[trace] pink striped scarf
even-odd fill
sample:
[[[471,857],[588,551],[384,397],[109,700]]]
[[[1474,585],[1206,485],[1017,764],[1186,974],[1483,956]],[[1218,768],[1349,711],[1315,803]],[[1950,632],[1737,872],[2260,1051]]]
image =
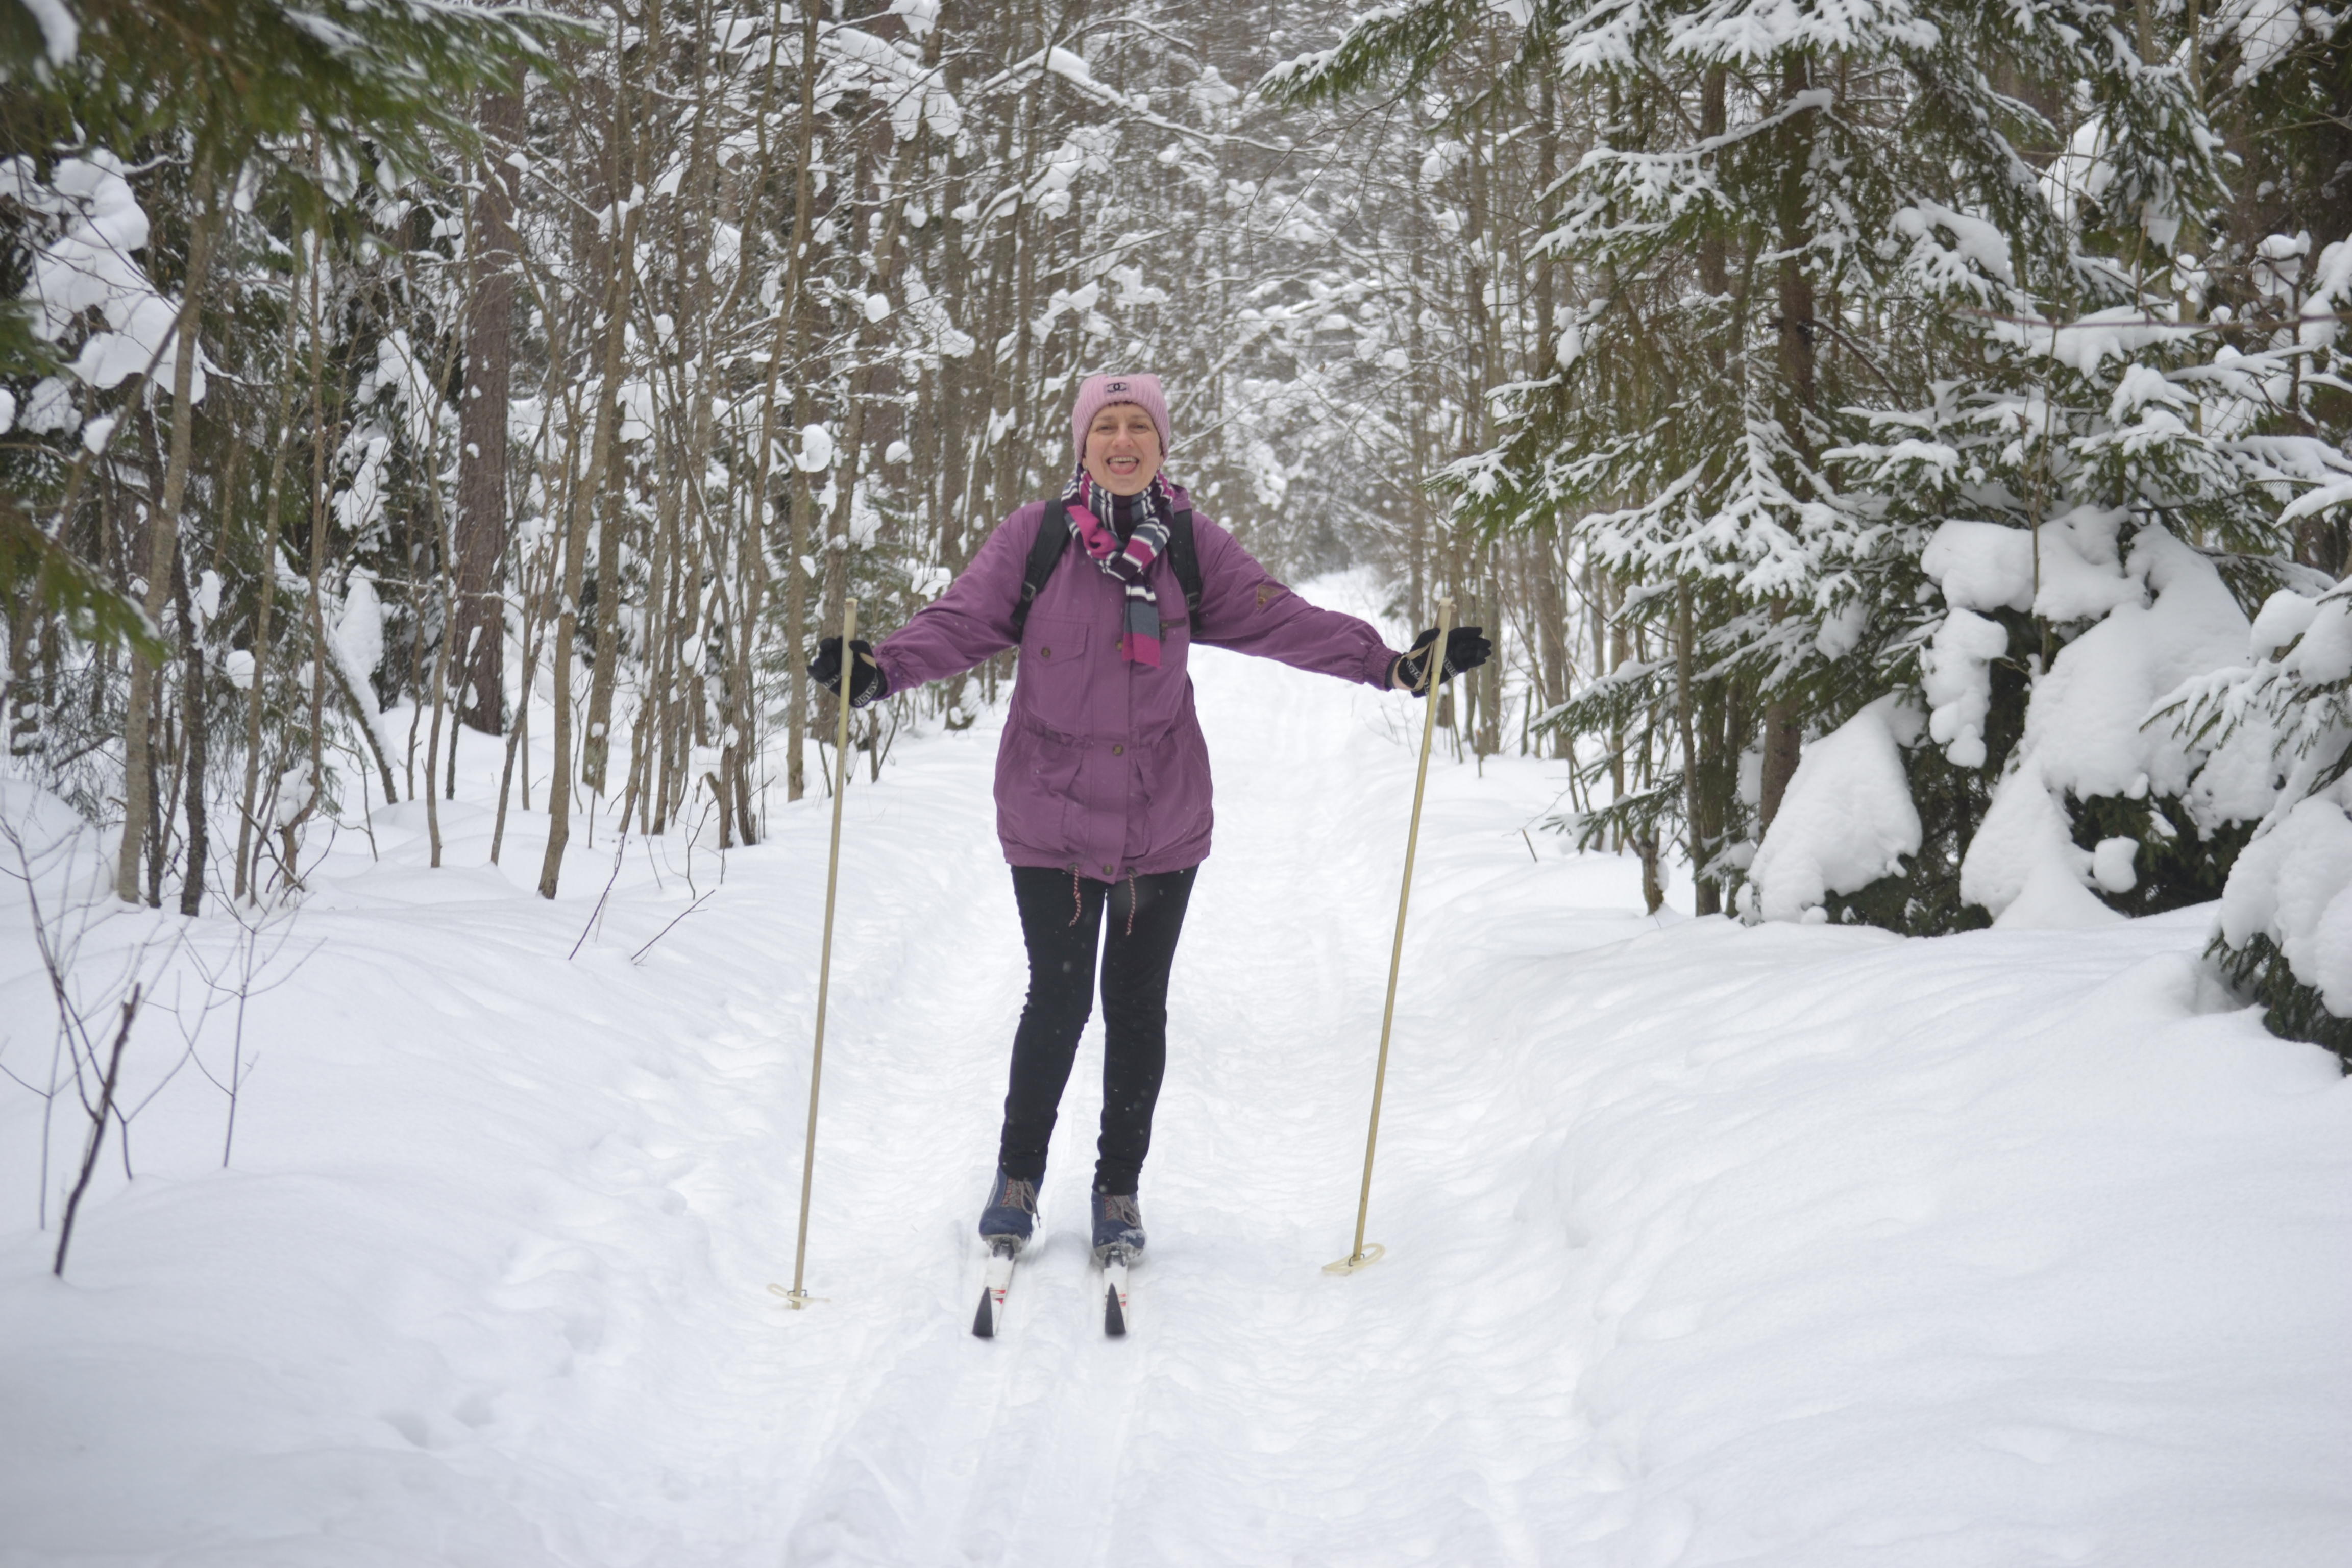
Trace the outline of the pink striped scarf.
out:
[[[1125,595],[1120,648],[1125,660],[1155,668],[1160,665],[1160,618],[1155,596],[1144,579],[1148,569],[1166,548],[1171,534],[1167,520],[1173,515],[1172,495],[1162,473],[1156,473],[1141,500],[1148,503],[1144,516],[1123,546],[1111,525],[1114,499],[1081,468],[1065,493],[1066,511],[1072,531],[1102,573],[1122,584]]]

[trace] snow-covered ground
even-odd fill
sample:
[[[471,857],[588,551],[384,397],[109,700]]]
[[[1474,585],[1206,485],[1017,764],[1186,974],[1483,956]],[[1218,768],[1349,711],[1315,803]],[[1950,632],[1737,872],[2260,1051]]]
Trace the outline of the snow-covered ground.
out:
[[[1024,974],[1009,885],[990,830],[993,725],[900,742],[880,783],[850,788],[805,1312],[768,1293],[792,1264],[829,803],[775,807],[772,841],[749,852],[629,843],[601,924],[568,960],[614,863],[610,830],[578,847],[559,901],[533,897],[539,817],[511,826],[504,869],[486,868],[492,748],[475,743],[447,827],[450,869],[426,870],[422,806],[403,805],[341,840],[293,929],[300,970],[252,1005],[233,1167],[218,1169],[225,1099],[188,1069],[135,1119],[130,1184],[110,1150],[61,1284],[36,1226],[39,1102],[0,1082],[0,1565],[111,1565],[1462,1564],[2338,1568],[2352,1557],[2352,1092],[2324,1052],[2275,1040],[2198,976],[2210,910],[2090,931],[2001,931],[1915,942],[1868,931],[1643,917],[1633,866],[1519,833],[1561,790],[1557,763],[1437,764],[1413,902],[1370,1229],[1388,1258],[1350,1279],[1320,1270],[1349,1247],[1412,773],[1410,701],[1210,652],[1195,667],[1220,786],[1219,834],[1180,953],[1130,1338],[1104,1340],[1083,1237],[1099,1036],[1083,1052],[1004,1338],[973,1340],[980,1201]],[[0,915],[0,1064],[37,1078],[48,1053],[48,996],[15,904]],[[138,1092],[180,1049],[163,1020],[134,1046]],[[226,1067],[220,1014],[199,1046]]]

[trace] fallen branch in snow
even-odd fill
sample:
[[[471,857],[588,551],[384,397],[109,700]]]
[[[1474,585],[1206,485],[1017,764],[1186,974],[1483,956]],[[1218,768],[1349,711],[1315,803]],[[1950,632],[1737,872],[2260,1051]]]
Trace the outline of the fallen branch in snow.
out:
[[[122,1005],[121,1022],[106,1064],[99,1101],[91,1110],[91,1128],[77,1182],[68,1196],[61,1222],[59,1241],[52,1269],[53,1275],[61,1279],[81,1200],[94,1173],[119,1079],[121,1064],[142,999],[142,987],[135,983]]]
[[[633,964],[639,963],[646,952],[672,929],[689,915],[695,912],[715,895],[716,889],[699,895],[630,957]]]
[[[627,842],[629,827],[628,817],[624,814],[622,830],[611,874],[583,930],[567,956],[567,963],[575,957],[604,910],[611,892],[617,880]]]
[[[82,952],[90,935],[121,919],[142,921],[145,911],[125,910],[90,886],[81,850],[94,837],[58,802],[58,816],[42,825],[37,809],[0,819],[0,839],[12,850],[16,865],[0,872],[22,885],[34,944],[56,1008],[56,1026],[47,1073],[37,1084],[3,1066],[1,1073],[43,1100],[38,1172],[40,1224],[46,1225],[53,1114],[59,1097],[70,1084],[91,1123],[80,1173],[67,1211],[55,1270],[61,1271],[78,1202],[94,1173],[109,1117],[124,1121],[114,1104],[121,1058],[140,1000],[183,945],[184,930],[148,923],[145,935],[106,959],[113,967],[94,981]],[[120,1006],[123,1012],[120,1031],[110,1052],[92,1034],[91,1021]],[[58,888],[62,903],[53,908],[43,900],[44,882]],[[102,868],[105,856],[99,851],[93,861]],[[92,1098],[91,1079],[98,1079],[98,1094]]]

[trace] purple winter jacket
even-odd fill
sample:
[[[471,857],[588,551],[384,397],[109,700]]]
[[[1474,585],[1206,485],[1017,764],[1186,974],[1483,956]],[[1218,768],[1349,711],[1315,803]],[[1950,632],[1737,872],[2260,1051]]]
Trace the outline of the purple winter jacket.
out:
[[[1301,668],[1384,688],[1395,654],[1367,622],[1307,604],[1272,578],[1223,528],[1197,511],[1192,521],[1202,586],[1198,625],[1188,624],[1183,590],[1164,553],[1146,573],[1162,617],[1160,668],[1126,663],[1118,649],[1124,593],[1074,542],[1030,608],[994,777],[999,834],[1007,861],[1015,866],[1058,868],[1104,880],[1182,869],[1202,861],[1211,850],[1211,773],[1186,663],[1192,642],[1277,659]],[[1036,500],[1007,516],[953,584],[874,650],[893,693],[965,670],[1013,645],[1013,613],[1046,504]]]

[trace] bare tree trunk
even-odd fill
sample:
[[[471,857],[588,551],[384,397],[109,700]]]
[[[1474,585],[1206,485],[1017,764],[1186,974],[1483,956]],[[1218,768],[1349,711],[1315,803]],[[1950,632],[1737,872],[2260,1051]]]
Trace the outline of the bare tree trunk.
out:
[[[572,684],[591,512],[602,494],[616,443],[618,396],[632,298],[631,273],[642,206],[634,203],[618,226],[605,294],[595,420],[587,470],[570,489],[562,587],[551,659],[555,682],[553,768],[549,785],[550,829],[538,890],[544,898],[555,898],[568,839],[575,773]],[[614,144],[608,186],[615,199],[630,189],[630,176],[639,163],[626,93],[616,87],[614,110]],[[598,617],[601,624],[610,617],[610,594],[600,595]],[[599,586],[607,584],[606,566],[600,563]]]
[[[1719,65],[1709,68],[1703,78],[1700,127],[1701,139],[1710,141],[1723,136],[1727,122],[1727,68]],[[1710,299],[1720,298],[1727,288],[1726,241],[1720,228],[1711,226],[1701,239],[1698,249],[1698,267],[1701,284]],[[1708,351],[1714,367],[1719,375],[1727,363],[1722,337],[1717,336]]]
[[[548,787],[549,835],[538,889],[543,898],[556,897],[562,856],[568,842],[573,781],[572,668],[576,656],[579,601],[584,587],[589,514],[612,434],[607,407],[601,407],[592,446],[589,475],[572,487],[563,552],[563,572],[551,655],[553,681],[553,763]],[[619,373],[619,318],[616,305],[603,359],[608,383]],[[616,280],[613,292],[622,291]]]
[[[535,672],[545,620],[537,611],[544,596],[540,585],[543,580],[550,584],[558,566],[552,550],[542,551],[542,567],[520,566],[516,575],[522,587],[524,602],[520,643],[520,673],[516,721],[506,737],[499,797],[488,858],[491,864],[499,864],[519,752],[523,752],[523,808],[528,810],[528,717],[530,699],[535,686]]]
[[[311,684],[309,710],[309,795],[292,817],[279,824],[284,868],[290,885],[298,879],[297,830],[320,805],[323,790],[323,738],[325,683],[330,657],[323,621],[322,584],[325,553],[327,503],[326,473],[328,442],[324,412],[324,346],[321,300],[320,234],[309,236],[310,296],[309,312],[311,384],[311,458],[310,507],[310,533],[308,577],[308,603],[311,646]]]
[[[1429,411],[1430,402],[1422,310],[1410,310],[1409,348],[1412,389],[1407,399],[1411,428],[1411,481],[1408,502],[1410,512],[1408,545],[1408,618],[1411,629],[1418,629],[1428,617],[1428,609],[1434,596],[1430,587],[1427,560],[1429,501],[1422,482],[1428,477],[1432,463]],[[1417,236],[1423,226],[1415,225]]]
[[[1762,763],[1759,818],[1759,831],[1769,829],[1777,814],[1800,758],[1802,735],[1795,702],[1782,697],[1766,702],[1763,712]]]
[[[1709,830],[1702,782],[1702,771],[1693,711],[1695,697],[1695,629],[1692,589],[1686,581],[1677,584],[1676,619],[1675,638],[1676,722],[1683,760],[1686,845],[1695,881],[1694,906],[1696,915],[1717,914],[1721,911],[1718,885],[1703,875],[1716,847]]]
[[[1487,573],[1483,586],[1482,616],[1496,650],[1495,657],[1475,673],[1478,685],[1480,714],[1476,745],[1480,757],[1497,754],[1501,749],[1502,681],[1505,632],[1501,592],[1496,568],[1494,548],[1487,548]]]
[[[647,585],[642,620],[643,658],[646,694],[633,728],[628,784],[625,791],[624,816],[633,806],[640,811],[640,830],[649,835],[658,832],[667,818],[666,799],[659,796],[660,779],[652,766],[652,759],[659,751],[666,728],[662,721],[663,701],[670,681],[670,656],[676,645],[670,628],[670,597],[675,569],[669,509],[662,508],[646,552]]]
[[[618,441],[609,426],[617,419],[617,397],[627,321],[631,312],[641,204],[632,204],[625,220],[620,224],[608,310],[604,381],[601,388],[597,446],[591,461],[594,479],[583,488],[592,505],[609,483],[598,535],[595,602],[590,628],[593,659],[581,772],[589,789],[600,797],[604,792],[620,625],[616,604],[620,592],[621,541],[626,520],[625,462],[614,456]],[[644,183],[645,138],[636,133],[625,85],[616,86],[614,117],[621,145],[613,187],[616,195]]]
[[[197,622],[183,563],[174,561],[173,591],[184,636],[182,710],[185,752],[183,772],[184,808],[187,825],[186,859],[180,900],[180,913],[193,918],[202,912],[209,843],[205,789],[208,763],[207,733],[205,708],[205,668],[203,632]],[[233,453],[229,466],[231,489],[241,453]]]
[[[462,721],[481,732],[498,735],[503,727],[504,600],[497,579],[508,548],[509,426],[513,343],[515,252],[513,170],[504,160],[526,131],[522,96],[517,91],[487,93],[481,100],[479,124],[486,142],[468,267],[463,390],[459,408],[459,456],[457,505],[457,615],[452,633],[461,652]]]
[[[586,503],[575,494],[564,541],[562,582],[551,655],[553,679],[553,760],[547,800],[551,825],[538,888],[542,898],[554,899],[560,880],[562,855],[568,840],[572,771],[572,667],[574,661],[577,629],[577,602],[584,584],[584,552],[586,546]]]
[[[1606,667],[1612,671],[1621,667],[1631,655],[1622,619],[1614,613],[1622,603],[1622,594],[1616,592],[1602,579],[1609,601],[1608,628],[1611,644]],[[1625,763],[1625,752],[1629,738],[1621,718],[1612,723],[1611,737],[1610,768],[1613,799],[1622,800],[1627,792],[1628,780]],[[1612,847],[1620,850],[1625,846],[1621,827]]]
[[[431,868],[437,868],[442,865],[443,845],[437,809],[441,791],[435,787],[439,766],[453,658],[459,616],[449,527],[440,498],[436,461],[428,457],[425,466],[425,481],[431,493],[444,606],[443,633],[434,663],[432,679],[432,721],[427,752],[425,799]],[[453,775],[457,725],[451,724],[449,738]]]
[[[778,377],[787,360],[803,354],[807,260],[814,235],[813,202],[817,46],[824,0],[801,0],[799,99],[794,146],[793,222],[762,405],[755,489],[761,535],[764,537],[770,510],[774,502],[772,471],[778,437],[775,416]],[[787,683],[786,799],[796,802],[804,795],[805,678],[801,667],[805,637],[805,574],[798,563],[805,552],[809,530],[806,485],[794,464],[784,479],[789,488],[784,591],[784,658]],[[804,426],[813,412],[803,378],[795,377],[794,423]]]
[[[252,669],[247,705],[246,763],[234,879],[234,897],[242,901],[253,891],[248,868],[255,850],[254,833],[261,763],[268,658],[280,548],[278,531],[284,478],[293,435],[289,423],[298,317],[289,296],[287,353],[278,375],[278,398],[273,426],[273,453],[263,512],[255,530],[260,584],[251,643]]]
[[[597,797],[606,794],[606,773],[621,625],[617,612],[623,539],[627,519],[627,458],[617,452],[603,469],[605,485],[601,500],[601,519],[597,531],[595,599],[590,625],[590,644],[593,650],[585,731],[582,749],[582,775],[588,789]]]
[[[753,656],[758,621],[764,600],[768,576],[761,535],[756,514],[748,519],[737,512],[739,536],[736,553],[740,587],[734,619],[736,633],[731,652],[730,707],[733,716],[733,737],[726,755],[726,768],[734,796],[738,836],[746,847],[760,842],[761,827],[753,807],[752,768],[761,751],[760,708],[754,677]]]
[[[1779,356],[1785,390],[1783,404],[1789,438],[1802,460],[1810,461],[1810,426],[1816,402],[1815,296],[1806,254],[1811,237],[1804,196],[1804,178],[1817,132],[1818,110],[1791,114],[1787,130],[1788,151],[1783,154],[1778,214],[1781,256],[1779,265]],[[1796,768],[1801,748],[1801,717],[1796,700],[1783,692],[1769,696],[1764,710],[1760,824],[1769,829]],[[1783,62],[1783,103],[1791,103],[1810,88],[1810,60],[1793,50]]]
[[[193,394],[204,298],[209,280],[213,250],[225,221],[215,199],[215,180],[207,152],[200,147],[192,168],[192,217],[184,297],[175,329],[169,446],[161,498],[150,519],[143,608],[150,625],[160,625],[169,588],[180,513],[187,485],[193,434]],[[126,902],[140,902],[140,860],[159,804],[152,792],[152,729],[156,668],[147,654],[132,647],[126,730],[125,816],[116,877],[116,896]]]

